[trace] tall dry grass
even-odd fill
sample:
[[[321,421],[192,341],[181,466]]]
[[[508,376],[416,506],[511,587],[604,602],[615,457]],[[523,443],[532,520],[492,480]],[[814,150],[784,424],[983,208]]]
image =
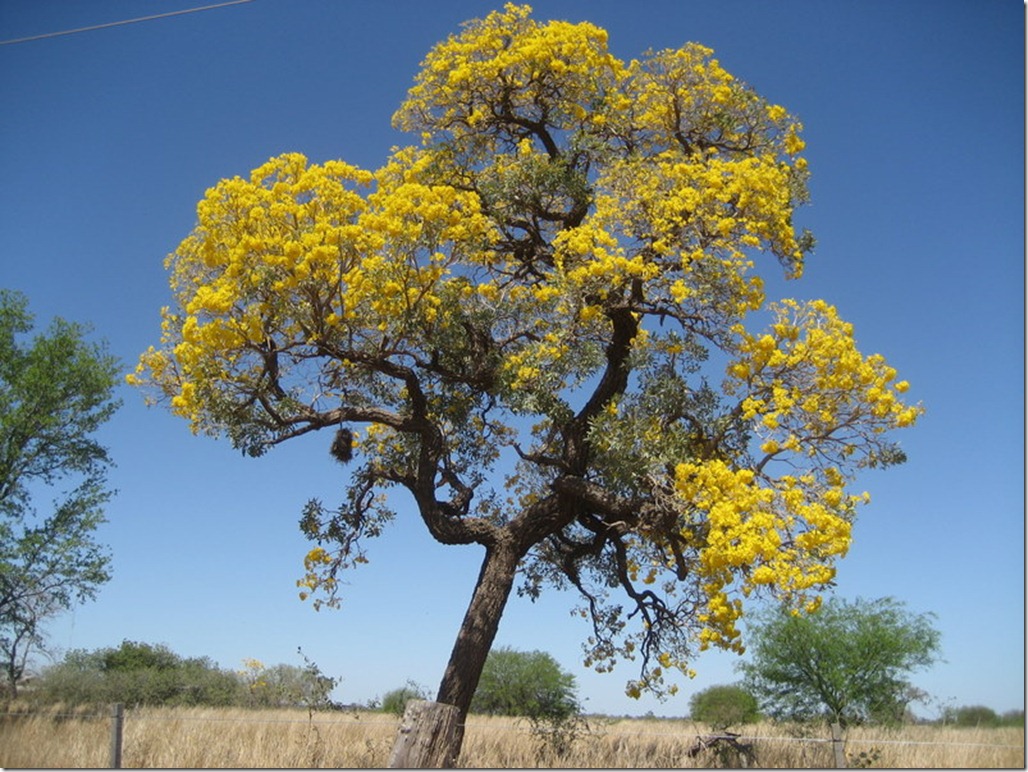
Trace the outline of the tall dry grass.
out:
[[[382,767],[387,763],[399,721],[393,717],[372,713],[318,713],[201,708],[144,708],[125,711],[122,764],[125,768],[281,768]],[[589,719],[588,728],[563,755],[521,721],[499,718],[471,717],[459,766],[473,768],[551,767],[568,768],[699,768],[738,765],[738,760],[708,751],[690,757],[689,750],[706,728],[686,721],[634,719],[627,720]],[[865,762],[875,767],[1024,768],[1024,729],[963,729],[912,725],[894,730],[875,727],[850,729],[845,746],[852,765]],[[46,713],[12,709],[0,716],[0,767],[106,767],[109,763],[111,720],[108,711],[54,709]],[[757,766],[768,768],[821,768],[834,766],[827,730],[762,724],[745,728],[745,737],[755,748]]]

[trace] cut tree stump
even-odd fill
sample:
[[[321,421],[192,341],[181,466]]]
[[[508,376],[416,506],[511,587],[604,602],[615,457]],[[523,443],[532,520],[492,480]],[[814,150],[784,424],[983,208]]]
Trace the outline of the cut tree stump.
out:
[[[412,700],[407,704],[388,764],[388,768],[449,768],[454,766],[459,750],[456,746],[458,735],[459,710],[455,706],[430,701]]]

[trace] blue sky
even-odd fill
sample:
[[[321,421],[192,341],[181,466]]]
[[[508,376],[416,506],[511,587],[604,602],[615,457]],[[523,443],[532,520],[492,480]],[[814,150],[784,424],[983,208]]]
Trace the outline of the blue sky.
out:
[[[591,21],[609,30],[612,51],[624,59],[694,40],[712,48],[725,68],[804,121],[813,201],[797,218],[818,237],[818,249],[798,284],[769,280],[769,294],[828,299],[855,328],[861,350],[885,354],[929,411],[916,428],[899,437],[910,462],[858,481],[874,497],[855,528],[855,543],[838,570],[839,594],[849,598],[893,595],[916,611],[937,613],[945,661],[914,679],[942,705],[984,704],[1001,711],[1024,707],[1024,5],[1016,0],[647,2],[538,0],[535,17]],[[0,285],[25,292],[41,326],[55,315],[90,323],[128,368],[159,335],[159,308],[170,301],[162,260],[193,227],[196,201],[222,177],[242,175],[280,152],[299,151],[316,161],[340,158],[370,169],[383,163],[391,146],[412,141],[391,130],[389,121],[431,45],[502,4],[468,0],[376,2],[351,0],[254,0],[245,4],[0,47]],[[370,550],[371,563],[348,575],[342,610],[315,612],[295,595],[307,544],[297,528],[301,507],[312,495],[338,501],[346,475],[328,456],[329,436],[305,436],[257,460],[244,458],[225,441],[193,437],[187,425],[123,387],[124,407],[102,432],[117,464],[112,483],[119,491],[99,537],[112,547],[114,577],[96,600],[53,624],[53,644],[60,649],[116,646],[123,639],[164,643],[183,656],[210,656],[225,667],[239,667],[244,657],[301,665],[297,647],[342,682],[337,697],[346,702],[369,700],[411,679],[435,691],[477,574],[480,550],[435,545],[408,506]],[[579,644],[588,630],[568,615],[574,598],[554,594],[537,603],[511,599],[496,644],[548,651],[576,676],[589,711],[685,716],[692,692],[736,679],[730,655],[703,655],[695,678],[668,704],[624,697],[628,666],[602,676],[580,667]],[[0,0],[0,41],[194,8],[203,0]]]

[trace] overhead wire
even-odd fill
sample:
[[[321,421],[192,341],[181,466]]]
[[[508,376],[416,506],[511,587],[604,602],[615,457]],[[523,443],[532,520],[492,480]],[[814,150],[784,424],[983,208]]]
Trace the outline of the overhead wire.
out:
[[[9,45],[102,29],[141,22],[210,10],[251,2],[254,0],[229,0],[229,1],[210,5],[117,21],[84,27],[7,40],[0,41],[0,45]]]

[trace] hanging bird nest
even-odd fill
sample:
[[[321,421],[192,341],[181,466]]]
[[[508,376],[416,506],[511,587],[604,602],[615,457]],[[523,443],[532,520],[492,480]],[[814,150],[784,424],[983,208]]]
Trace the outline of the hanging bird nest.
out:
[[[347,464],[352,459],[353,453],[353,433],[347,428],[340,428],[336,433],[330,449],[331,455],[343,464]]]

